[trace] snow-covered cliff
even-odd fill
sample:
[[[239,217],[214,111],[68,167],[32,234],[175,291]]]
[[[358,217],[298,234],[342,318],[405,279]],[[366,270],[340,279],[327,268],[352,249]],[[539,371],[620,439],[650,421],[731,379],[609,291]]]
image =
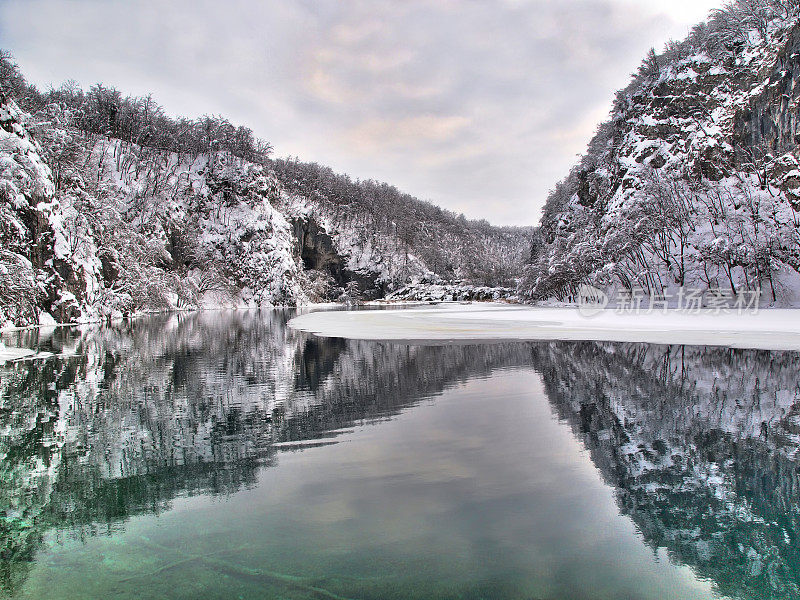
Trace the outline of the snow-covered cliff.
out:
[[[651,52],[629,86],[618,93],[610,120],[600,126],[583,159],[549,197],[541,224],[533,243],[533,260],[526,273],[523,289],[531,299],[571,296],[582,282],[609,288],[640,289],[651,295],[674,292],[677,287],[728,291],[761,290],[763,302],[793,306],[800,303],[800,181],[797,108],[800,97],[797,81],[800,71],[800,28],[795,4],[767,1],[758,3],[735,1],[695,28],[686,40],[668,45],[662,54]]]
[[[381,200],[400,197],[399,191],[384,184],[354,182],[329,170],[310,181],[307,175],[320,167],[296,162],[273,161],[253,150],[246,133],[224,121],[179,121],[152,117],[155,107],[97,89],[87,95],[35,94],[39,108],[32,114],[22,111],[8,93],[0,98],[0,325],[92,321],[148,311],[211,306],[297,306],[311,302],[379,298],[411,282],[465,279],[470,283],[496,285],[521,268],[527,230],[494,228],[483,222],[471,222],[404,195],[403,206]],[[182,142],[183,128],[195,128],[190,144]],[[178,128],[155,137],[155,129]],[[137,135],[128,132],[133,126],[143,128]],[[341,181],[347,184],[334,190],[331,184]],[[217,138],[231,136],[223,145]],[[135,109],[141,113],[122,115]]]

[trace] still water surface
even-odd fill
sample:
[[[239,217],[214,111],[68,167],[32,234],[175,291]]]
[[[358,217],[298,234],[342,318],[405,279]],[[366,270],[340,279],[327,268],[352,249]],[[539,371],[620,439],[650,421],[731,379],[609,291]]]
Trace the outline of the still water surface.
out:
[[[0,596],[15,598],[345,598],[576,599],[797,598],[800,594],[800,511],[799,500],[800,355],[794,353],[617,343],[565,342],[430,346],[319,339],[287,329],[292,311],[187,314],[149,319],[114,328],[25,332],[3,339],[52,351],[53,357],[0,367]]]

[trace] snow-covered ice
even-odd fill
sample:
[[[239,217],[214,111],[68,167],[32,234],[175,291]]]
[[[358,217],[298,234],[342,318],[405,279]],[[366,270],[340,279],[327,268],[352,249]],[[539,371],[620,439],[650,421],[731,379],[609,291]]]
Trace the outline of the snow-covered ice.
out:
[[[17,360],[31,356],[35,354],[34,350],[26,349],[27,348],[9,347],[6,346],[0,341],[0,365],[1,365],[9,361]]]
[[[630,315],[607,309],[592,317],[585,316],[576,308],[526,307],[492,303],[488,304],[450,304],[431,307],[384,311],[327,311],[308,313],[295,318],[288,323],[292,328],[327,337],[373,340],[417,341],[422,342],[524,340],[572,340],[638,342],[669,344],[722,346],[740,348],[800,351],[800,310],[786,309],[768,309],[753,313],[718,313],[707,311],[697,314],[675,311]]]

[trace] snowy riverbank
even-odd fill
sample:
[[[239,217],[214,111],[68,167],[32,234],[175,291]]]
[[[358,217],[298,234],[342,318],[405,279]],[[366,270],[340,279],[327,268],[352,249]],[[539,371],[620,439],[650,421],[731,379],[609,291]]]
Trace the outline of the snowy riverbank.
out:
[[[738,314],[734,312],[715,314],[710,310],[697,314],[675,311],[630,315],[607,310],[591,317],[584,316],[575,308],[524,307],[501,304],[453,304],[391,311],[313,312],[296,317],[289,323],[290,327],[322,336],[356,339],[433,342],[518,340],[523,341],[550,340],[580,340],[723,346],[741,348],[800,351],[800,309],[765,309],[755,313]]]
[[[17,360],[31,356],[35,354],[35,351],[25,348],[9,347],[5,346],[0,340],[0,365],[1,365],[9,361]]]

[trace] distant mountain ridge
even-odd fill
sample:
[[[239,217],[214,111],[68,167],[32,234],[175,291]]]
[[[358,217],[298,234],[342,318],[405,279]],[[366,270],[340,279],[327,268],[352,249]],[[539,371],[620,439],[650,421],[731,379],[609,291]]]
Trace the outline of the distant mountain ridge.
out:
[[[529,300],[572,298],[581,284],[592,284],[608,290],[641,290],[650,295],[675,293],[678,287],[720,291],[729,294],[760,290],[765,304],[800,306],[800,120],[797,113],[800,102],[800,7],[794,2],[779,0],[738,0],[713,13],[682,42],[671,42],[661,54],[651,51],[627,88],[618,92],[609,122],[602,123],[580,162],[551,192],[532,244],[532,257],[520,289]]]
[[[1,53],[0,64],[0,325],[87,321],[130,315],[141,311],[210,306],[292,306],[321,301],[381,298],[410,284],[456,284],[460,286],[514,286],[523,265],[532,228],[493,227],[484,221],[472,221],[377,182],[356,181],[316,164],[270,158],[271,145],[218,116],[193,120],[169,118],[151,98],[123,97],[120,92],[98,85],[85,92],[71,82],[43,94],[26,82],[7,53]]]

